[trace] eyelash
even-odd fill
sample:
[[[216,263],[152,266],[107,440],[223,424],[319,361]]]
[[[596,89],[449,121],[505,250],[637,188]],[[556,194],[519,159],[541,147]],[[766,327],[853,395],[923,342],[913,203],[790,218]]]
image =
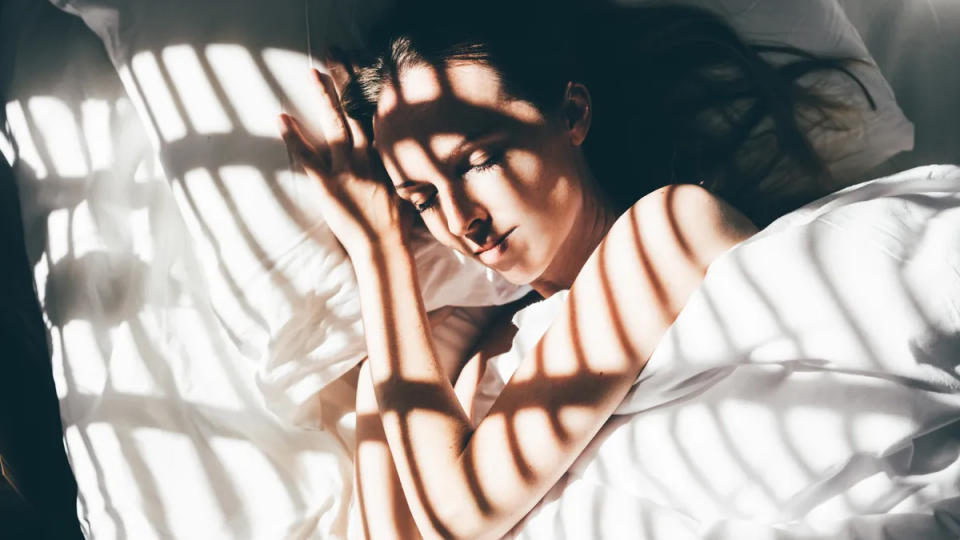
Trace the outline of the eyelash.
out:
[[[417,212],[422,214],[435,207],[437,199],[436,193],[432,193],[423,203],[412,203],[414,207]]]
[[[492,168],[500,163],[500,155],[493,155],[482,163],[477,165],[471,166],[463,173],[464,175],[468,172],[472,171],[477,172],[483,172]]]
[[[460,175],[463,176],[472,171],[480,173],[487,171],[500,163],[500,155],[493,155],[483,163],[471,166]],[[435,191],[426,199],[421,203],[412,203],[416,211],[421,214],[435,208],[437,200],[437,195]]]

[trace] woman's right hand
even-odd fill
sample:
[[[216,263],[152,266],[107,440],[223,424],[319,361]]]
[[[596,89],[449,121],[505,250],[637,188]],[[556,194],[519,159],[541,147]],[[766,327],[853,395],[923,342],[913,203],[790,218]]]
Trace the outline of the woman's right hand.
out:
[[[351,257],[362,250],[368,252],[385,242],[406,244],[408,231],[413,217],[412,210],[403,205],[391,186],[378,156],[369,143],[360,123],[345,114],[332,76],[313,69],[312,74],[322,100],[322,112],[317,123],[325,141],[315,141],[297,119],[287,114],[280,114],[280,131],[290,153],[301,165],[308,176],[322,186],[321,192],[320,209],[328,225]]]

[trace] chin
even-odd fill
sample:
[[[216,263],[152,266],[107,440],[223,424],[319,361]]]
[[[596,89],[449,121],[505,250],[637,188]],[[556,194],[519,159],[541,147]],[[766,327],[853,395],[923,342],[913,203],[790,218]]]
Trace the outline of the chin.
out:
[[[523,286],[528,285],[532,285],[536,280],[536,278],[525,274],[521,275],[514,274],[508,272],[499,274],[507,281],[514,285]]]
[[[519,267],[518,265],[514,265],[506,269],[485,266],[494,271],[502,278],[508,282],[515,285],[528,285],[535,281],[537,277],[536,274],[530,273],[527,269]]]
[[[525,265],[517,264],[506,270],[495,270],[507,281],[515,285],[531,285],[540,279],[545,270],[533,265]]]

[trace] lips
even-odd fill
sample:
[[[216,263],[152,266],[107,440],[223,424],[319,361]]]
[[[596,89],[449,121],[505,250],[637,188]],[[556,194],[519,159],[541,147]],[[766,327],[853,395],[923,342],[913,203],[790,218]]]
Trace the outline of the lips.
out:
[[[493,242],[487,244],[474,251],[474,255],[477,256],[496,247],[508,236],[514,231],[512,229],[497,239]]]
[[[514,230],[513,228],[493,243],[484,246],[477,250],[474,254],[484,265],[491,266],[497,263],[502,257],[508,248],[507,239]]]

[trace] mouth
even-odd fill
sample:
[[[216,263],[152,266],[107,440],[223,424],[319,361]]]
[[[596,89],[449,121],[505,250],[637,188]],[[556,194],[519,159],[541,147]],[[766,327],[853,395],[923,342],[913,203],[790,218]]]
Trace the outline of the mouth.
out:
[[[474,255],[478,256],[482,253],[490,250],[495,248],[500,245],[503,241],[508,236],[512,233],[514,229],[512,229],[497,239],[493,242],[485,245],[474,251]]]
[[[483,246],[474,252],[474,256],[481,260],[485,264],[489,266],[498,261],[507,249],[507,239],[516,228],[512,228],[492,243]]]

